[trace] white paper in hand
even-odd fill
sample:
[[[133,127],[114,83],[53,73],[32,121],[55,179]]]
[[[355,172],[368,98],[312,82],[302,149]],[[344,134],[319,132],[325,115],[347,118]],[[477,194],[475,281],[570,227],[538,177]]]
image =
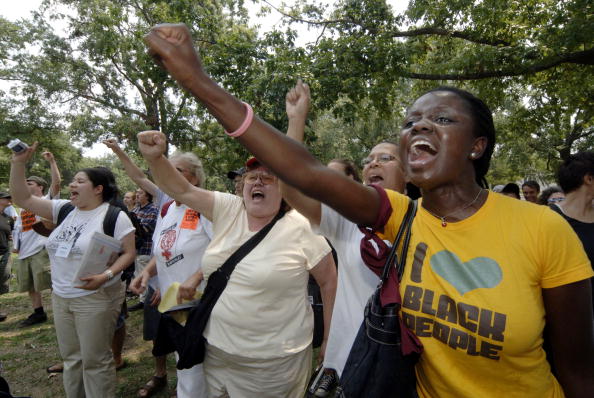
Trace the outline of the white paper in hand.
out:
[[[80,286],[81,283],[80,278],[88,276],[102,273],[110,266],[114,263],[122,249],[122,245],[120,241],[114,238],[100,232],[95,232],[92,237],[89,244],[88,249],[84,255],[79,269],[72,281],[73,286]]]

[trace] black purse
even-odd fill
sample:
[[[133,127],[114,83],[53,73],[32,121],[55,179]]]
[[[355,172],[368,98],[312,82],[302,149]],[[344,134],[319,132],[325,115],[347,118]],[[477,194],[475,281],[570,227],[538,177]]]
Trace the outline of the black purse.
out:
[[[177,369],[188,369],[204,361],[206,339],[202,336],[216,302],[224,290],[235,267],[246,255],[262,241],[278,220],[284,216],[285,211],[281,209],[277,215],[263,228],[242,245],[215,271],[210,275],[203,294],[197,304],[190,309],[185,326],[181,325],[166,313],[161,316],[158,328],[157,337],[152,352],[153,356],[162,356],[175,351],[179,354],[177,365]]]
[[[353,344],[340,379],[340,385],[337,390],[337,397],[346,398],[379,398],[388,397],[409,398],[416,397],[416,378],[414,368],[419,356],[416,352],[403,356],[402,347],[402,337],[404,333],[411,334],[402,321],[400,315],[400,304],[395,303],[385,306],[381,306],[380,295],[382,286],[387,282],[391,266],[397,266],[398,282],[403,274],[410,237],[412,224],[417,208],[417,201],[410,201],[407,212],[401,225],[382,273],[380,283],[366,305],[364,319]],[[402,240],[402,248],[400,258],[396,252]]]

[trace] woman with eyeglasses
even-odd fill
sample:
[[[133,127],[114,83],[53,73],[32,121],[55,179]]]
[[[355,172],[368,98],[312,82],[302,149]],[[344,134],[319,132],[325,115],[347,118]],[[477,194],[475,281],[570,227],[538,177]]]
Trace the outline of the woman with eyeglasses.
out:
[[[339,269],[336,295],[327,347],[324,358],[325,373],[320,380],[315,396],[326,397],[341,375],[352,345],[363,320],[363,310],[369,298],[379,283],[379,276],[366,266],[361,256],[360,245],[368,240],[371,230],[362,229],[328,206],[305,195],[288,185],[281,182],[281,191],[285,200],[308,219],[316,231],[327,238],[336,251]],[[398,145],[392,142],[384,141],[373,147],[370,153],[361,161],[363,181],[366,185],[375,184],[384,188],[404,193],[405,177],[398,153]],[[299,142],[303,142],[304,130],[310,103],[309,87],[300,81],[286,96],[286,110],[289,122],[287,136]],[[387,245],[381,240],[375,242],[378,250],[388,250]],[[331,161],[327,166],[333,169]],[[338,173],[344,174],[339,168]]]
[[[422,342],[425,350],[416,366],[417,392],[422,397],[590,397],[594,388],[594,356],[592,296],[590,279],[594,274],[581,244],[566,222],[549,209],[491,193],[486,188],[485,178],[495,146],[495,130],[491,112],[484,102],[468,92],[450,87],[440,87],[422,94],[408,108],[400,133],[400,153],[408,179],[423,192],[412,226],[410,247],[400,289],[403,320]],[[408,208],[408,198],[398,192],[359,184],[330,170],[314,158],[304,147],[253,115],[252,107],[235,98],[210,79],[193,47],[191,36],[187,26],[166,24],[155,26],[145,38],[151,52],[181,85],[201,101],[226,130],[285,182],[331,207],[354,223],[373,228],[378,238],[393,241]],[[548,329],[558,373],[553,376],[542,347],[545,324]],[[384,289],[396,288],[388,283]]]
[[[179,287],[179,298],[192,299],[201,280],[206,280],[244,243],[272,220],[281,211],[286,211],[260,243],[237,264],[222,294],[214,307],[204,333],[207,343],[204,370],[208,397],[302,397],[310,373],[312,357],[313,315],[307,296],[308,277],[310,272],[319,284],[324,305],[324,322],[328,331],[336,286],[336,270],[329,246],[323,238],[314,234],[305,218],[295,211],[287,209],[280,194],[278,179],[254,157],[248,160],[243,178],[243,196],[206,190],[192,185],[182,178],[163,155],[166,149],[165,135],[159,132],[149,131],[138,134],[139,148],[147,161],[158,186],[173,198],[195,210],[213,222],[212,240],[202,259],[202,268]]]

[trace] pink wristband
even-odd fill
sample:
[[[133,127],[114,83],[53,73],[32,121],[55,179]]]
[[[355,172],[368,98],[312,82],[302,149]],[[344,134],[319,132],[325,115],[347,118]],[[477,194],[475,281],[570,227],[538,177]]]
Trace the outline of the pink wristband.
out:
[[[246,109],[247,114],[243,122],[236,131],[232,132],[231,133],[225,130],[225,133],[230,136],[236,138],[242,136],[248,128],[250,126],[253,119],[253,110],[250,105],[244,102],[242,102]]]

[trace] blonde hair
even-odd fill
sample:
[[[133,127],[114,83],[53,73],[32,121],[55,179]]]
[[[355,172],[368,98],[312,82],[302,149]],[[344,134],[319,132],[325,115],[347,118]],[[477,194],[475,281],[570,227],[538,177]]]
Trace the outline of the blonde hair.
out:
[[[170,160],[177,160],[185,162],[189,167],[189,172],[198,178],[198,187],[202,187],[204,183],[206,178],[203,167],[202,163],[198,157],[194,153],[190,152],[175,152],[170,158]]]

